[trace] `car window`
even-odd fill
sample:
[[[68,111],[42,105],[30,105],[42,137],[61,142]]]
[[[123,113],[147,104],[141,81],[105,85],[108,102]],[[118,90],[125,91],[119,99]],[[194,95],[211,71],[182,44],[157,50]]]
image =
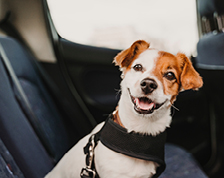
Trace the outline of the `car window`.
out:
[[[143,39],[151,43],[151,46],[174,53],[180,51],[190,55],[195,52],[198,36],[196,12],[196,4],[195,0],[78,0],[48,0],[49,9],[56,28],[58,32],[62,37],[77,43],[102,47],[121,49],[127,48],[134,40]]]

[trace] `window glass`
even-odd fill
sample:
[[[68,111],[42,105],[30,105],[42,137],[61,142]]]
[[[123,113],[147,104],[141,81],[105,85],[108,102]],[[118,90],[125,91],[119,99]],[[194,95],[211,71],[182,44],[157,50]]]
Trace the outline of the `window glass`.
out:
[[[127,48],[136,40],[143,39],[151,43],[151,46],[162,50],[166,50],[173,53],[180,51],[190,55],[195,52],[198,36],[196,12],[196,4],[195,0],[78,0],[48,0],[49,9],[56,28],[61,37],[78,43],[102,47],[121,49]]]

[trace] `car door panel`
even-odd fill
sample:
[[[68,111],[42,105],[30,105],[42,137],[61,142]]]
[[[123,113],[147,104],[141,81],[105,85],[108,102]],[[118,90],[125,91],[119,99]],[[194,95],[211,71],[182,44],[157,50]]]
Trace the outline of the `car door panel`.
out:
[[[78,44],[69,41],[61,38],[60,41],[61,56],[65,63],[67,71],[70,77],[72,82],[85,103],[91,112],[98,122],[104,120],[106,115],[110,114],[115,108],[117,104],[119,98],[118,91],[120,87],[119,85],[121,80],[120,77],[120,72],[118,68],[113,65],[113,59],[120,50],[116,50],[105,48],[95,47]]]

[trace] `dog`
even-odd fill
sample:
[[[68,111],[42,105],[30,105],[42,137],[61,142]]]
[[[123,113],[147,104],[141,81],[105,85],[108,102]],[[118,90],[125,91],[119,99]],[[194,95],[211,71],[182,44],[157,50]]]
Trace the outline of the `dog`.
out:
[[[114,63],[119,66],[122,72],[121,91],[121,96],[117,108],[113,114],[114,122],[126,129],[128,133],[134,132],[143,135],[150,135],[155,136],[165,131],[168,126],[169,128],[171,121],[171,108],[179,92],[190,89],[197,90],[204,84],[201,76],[196,71],[193,67],[191,62],[185,54],[179,53],[175,55],[149,47],[151,45],[143,40],[138,40],[132,44],[130,48],[120,52],[114,59]],[[152,177],[156,174],[156,170],[160,165],[153,161],[148,161],[136,158],[119,153],[108,148],[99,141],[99,142],[94,151],[94,160],[96,170],[100,178],[107,178],[105,177],[116,178],[120,177],[125,178],[132,178],[136,177],[141,178],[147,178]],[[91,133],[82,139],[67,153],[63,157],[52,171],[47,174],[46,178],[76,178],[80,177],[80,172],[85,165],[85,156],[83,149],[87,143],[91,135],[97,132],[103,127],[104,122],[96,126]]]

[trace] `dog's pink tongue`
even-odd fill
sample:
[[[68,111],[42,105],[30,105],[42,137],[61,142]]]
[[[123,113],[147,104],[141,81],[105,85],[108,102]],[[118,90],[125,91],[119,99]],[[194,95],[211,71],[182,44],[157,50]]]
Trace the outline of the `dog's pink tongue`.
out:
[[[136,104],[138,107],[139,108],[143,110],[151,110],[153,108],[154,104],[153,102],[150,103],[147,101],[142,100],[138,98],[136,98]]]

